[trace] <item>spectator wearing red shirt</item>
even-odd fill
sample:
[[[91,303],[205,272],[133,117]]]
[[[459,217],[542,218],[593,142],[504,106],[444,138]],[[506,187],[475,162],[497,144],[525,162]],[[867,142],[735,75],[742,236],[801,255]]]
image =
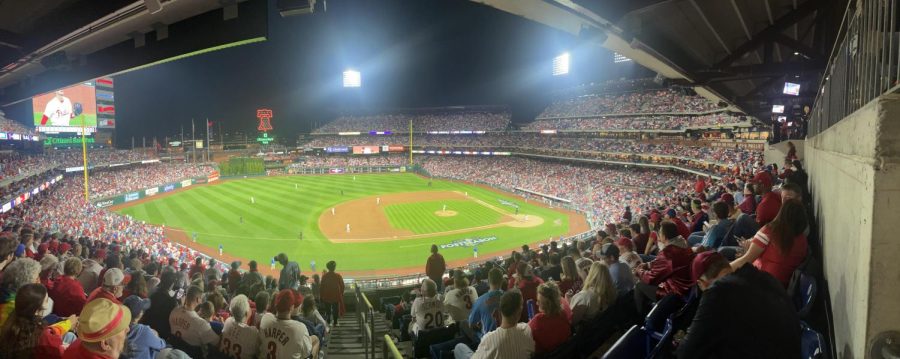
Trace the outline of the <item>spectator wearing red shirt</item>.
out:
[[[118,298],[122,296],[124,289],[124,273],[118,268],[111,268],[104,273],[101,286],[95,289],[87,298],[88,303],[98,298],[107,299],[117,304],[121,304]]]
[[[696,175],[696,180],[694,186],[695,193],[699,194],[703,193],[706,187],[706,183],[704,179],[700,175]]]
[[[49,303],[46,289],[42,284],[31,283],[18,288],[15,300],[15,310],[0,330],[0,339],[4,343],[0,348],[0,357],[7,358],[61,358],[65,349],[62,344],[62,336],[76,323],[78,318],[74,316],[48,327],[41,319],[41,314]]]
[[[551,352],[564,343],[571,337],[571,325],[563,309],[559,290],[555,283],[551,282],[541,284],[537,289],[538,294],[537,299],[537,305],[539,312],[528,323],[533,337],[535,341],[535,353],[538,354]]]
[[[773,220],[778,213],[781,206],[781,200],[780,195],[772,191],[773,182],[771,174],[767,172],[758,172],[752,181],[755,185],[756,190],[756,194],[760,195],[762,198],[759,204],[756,208],[756,222],[761,227]]]
[[[438,253],[438,246],[434,244],[431,247],[431,254],[426,263],[426,275],[441,287],[443,274],[446,270],[446,263],[443,256]],[[442,288],[437,288],[438,292],[442,292]]]
[[[335,272],[336,266],[336,261],[330,261],[325,265],[328,271],[322,275],[320,290],[321,300],[326,310],[326,320],[331,319],[335,327],[338,323],[339,317],[343,315],[344,310],[343,295],[345,287],[343,279],[341,275]]]
[[[639,311],[643,313],[647,313],[652,302],[670,294],[685,296],[694,282],[691,275],[691,263],[694,254],[684,238],[677,234],[676,224],[664,220],[661,224],[658,241],[661,248],[658,255],[650,262],[641,264],[635,268],[635,274],[640,280],[635,286],[635,296]]]
[[[754,186],[750,183],[747,183],[743,191],[743,200],[738,206],[741,212],[745,214],[751,214],[755,213],[757,204],[756,202]]]
[[[797,200],[788,200],[782,206],[775,219],[762,228],[752,239],[739,242],[744,250],[744,254],[730,264],[735,271],[747,263],[751,263],[760,270],[769,273],[786,287],[793,273],[806,258],[808,245],[806,237],[803,233],[807,226],[807,217],[802,203]]]
[[[239,270],[241,263],[240,261],[233,261],[231,264],[231,268],[228,274],[228,287],[229,293],[233,294],[236,293],[241,283],[242,276]]]
[[[85,307],[79,320],[78,334],[79,338],[66,349],[62,359],[105,359],[118,358],[126,349],[126,340],[131,318],[131,313],[125,306],[103,299],[98,299],[89,302]]]
[[[195,274],[201,274],[205,273],[206,269],[202,262],[203,261],[202,257],[199,257],[195,259],[195,264],[192,265],[189,270],[188,275],[189,280],[193,280]]]
[[[53,288],[49,293],[54,302],[54,313],[61,317],[66,317],[70,315],[78,315],[86,303],[86,297],[85,292],[80,282],[76,279],[83,267],[80,258],[71,257],[64,262],[64,271],[63,276],[58,279]]]
[[[664,218],[675,225],[677,230],[677,234],[686,239],[690,236],[691,232],[687,225],[679,218],[675,209],[670,208],[666,212]]]
[[[532,268],[524,261],[520,261],[517,268],[517,274],[509,279],[508,288],[518,288],[522,293],[524,302],[526,303],[530,300],[537,300],[537,288],[544,283],[540,277],[533,275]],[[522,317],[523,322],[527,320],[527,311],[523,311]]]

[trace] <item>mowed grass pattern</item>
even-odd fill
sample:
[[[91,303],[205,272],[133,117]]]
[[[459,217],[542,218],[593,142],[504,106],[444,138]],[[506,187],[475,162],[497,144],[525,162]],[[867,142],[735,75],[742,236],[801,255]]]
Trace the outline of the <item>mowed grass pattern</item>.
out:
[[[262,177],[227,181],[211,185],[193,187],[158,199],[123,208],[119,212],[150,223],[160,224],[184,230],[189,236],[194,232],[198,233],[198,242],[213,248],[222,244],[226,253],[267,265],[274,255],[284,251],[308,273],[311,261],[317,262],[317,271],[322,269],[327,261],[336,260],[339,271],[361,271],[424,266],[431,244],[442,244],[471,237],[496,236],[497,240],[479,245],[479,254],[505,251],[551,237],[557,238],[568,231],[568,217],[554,210],[531,205],[516,197],[501,194],[484,188],[450,181],[434,180],[431,187],[427,186],[428,180],[413,174],[345,174],[335,175]],[[500,227],[457,234],[395,241],[352,243],[333,243],[322,236],[317,223],[319,216],[338,203],[374,195],[418,191],[453,191],[468,192],[470,197],[479,199],[511,214],[512,207],[499,205],[499,198],[521,205],[520,213],[538,215],[545,219],[544,224],[529,228]],[[461,247],[441,250],[447,260],[473,257],[471,248]],[[421,214],[409,213],[406,223],[426,223],[436,209],[430,208]],[[252,195],[256,204],[249,203]],[[303,231],[303,241],[298,239]]]
[[[467,228],[479,227],[497,223],[502,217],[501,213],[472,201],[464,200],[447,200],[443,201],[432,201],[387,205],[383,209],[391,225],[396,228],[409,230],[417,234],[422,234],[442,232]],[[457,212],[457,216],[441,217],[434,212],[442,210],[444,205],[447,205],[447,210]]]

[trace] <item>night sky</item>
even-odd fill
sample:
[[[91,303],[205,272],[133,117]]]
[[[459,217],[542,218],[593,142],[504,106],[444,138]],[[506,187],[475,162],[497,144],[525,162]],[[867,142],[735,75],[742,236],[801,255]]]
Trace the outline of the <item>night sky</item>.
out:
[[[235,130],[256,131],[255,109],[263,107],[271,108],[275,115],[272,123],[278,136],[292,138],[335,116],[342,109],[368,109],[460,105],[509,105],[516,122],[530,121],[549,103],[551,90],[576,84],[630,75],[637,64],[611,65],[612,53],[598,45],[517,16],[467,1],[455,0],[328,0],[326,13],[281,18],[270,0],[269,40],[196,56],[116,76],[117,136],[119,146],[130,145],[130,138],[174,135],[183,126],[189,134],[191,117],[197,120],[197,129],[202,129],[203,119],[210,118],[226,132]],[[565,50],[572,54],[572,73],[560,78],[551,76],[551,59]],[[362,71],[362,89],[341,88],[341,74],[347,67]]]

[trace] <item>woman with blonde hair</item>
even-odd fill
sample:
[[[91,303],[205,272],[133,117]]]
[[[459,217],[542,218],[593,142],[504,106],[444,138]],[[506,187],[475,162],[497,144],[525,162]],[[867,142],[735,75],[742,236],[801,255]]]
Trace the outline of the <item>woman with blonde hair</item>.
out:
[[[594,261],[591,266],[581,291],[573,296],[567,296],[566,299],[570,302],[572,310],[572,323],[576,324],[584,320],[588,320],[593,318],[598,314],[608,308],[615,302],[617,293],[608,266],[600,261]]]
[[[562,269],[561,280],[558,285],[560,292],[564,295],[571,290],[572,294],[576,293],[582,288],[582,280],[578,273],[574,258],[570,256],[562,257],[561,265],[562,263]]]

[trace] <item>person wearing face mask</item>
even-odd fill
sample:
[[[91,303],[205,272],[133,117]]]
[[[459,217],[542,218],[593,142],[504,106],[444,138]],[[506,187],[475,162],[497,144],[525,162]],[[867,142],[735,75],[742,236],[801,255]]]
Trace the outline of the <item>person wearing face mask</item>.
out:
[[[61,358],[66,347],[63,337],[78,321],[78,316],[72,315],[67,319],[48,326],[42,319],[43,313],[48,307],[48,297],[46,288],[40,284],[33,283],[24,285],[17,291],[15,311],[0,330],[0,342],[5,343],[0,348],[0,358]]]
[[[702,296],[686,336],[679,345],[675,355],[679,358],[800,358],[801,338],[800,320],[790,298],[777,280],[748,263],[734,270],[725,257],[714,251],[700,253],[692,262],[692,274],[702,292]]]
[[[634,272],[639,281],[635,286],[635,298],[639,311],[644,314],[648,312],[652,303],[658,299],[671,294],[682,296],[687,294],[694,282],[691,277],[690,264],[693,257],[693,252],[683,237],[678,234],[678,228],[674,223],[667,221],[661,222],[657,243],[660,253],[651,261],[635,267]]]

